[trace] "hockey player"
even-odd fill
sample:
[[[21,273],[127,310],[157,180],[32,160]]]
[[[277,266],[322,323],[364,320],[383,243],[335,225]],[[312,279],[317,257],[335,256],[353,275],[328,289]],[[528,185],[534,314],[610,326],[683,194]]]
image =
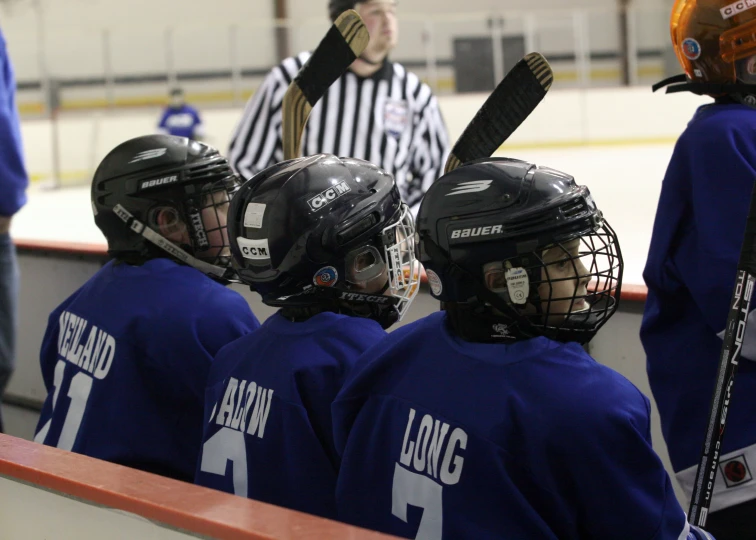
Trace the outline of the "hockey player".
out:
[[[677,142],[662,185],[644,276],[648,292],[640,335],[646,353],[649,382],[660,413],[661,425],[675,473],[686,495],[691,495],[700,458],[726,321],[735,284],[737,266],[756,169],[756,3],[725,0],[676,1],[672,11],[671,30],[674,48],[685,73],[656,85],[674,84],[670,91],[686,91],[713,96],[713,102],[699,108]],[[707,527],[719,539],[756,540],[756,408],[756,327],[750,316],[739,367],[727,413],[719,470],[714,487]]]
[[[414,225],[408,207],[402,202],[392,176],[366,161],[319,155],[284,162],[264,170],[243,185],[228,214],[233,255],[240,279],[260,294],[264,303],[282,308],[255,332],[224,347],[215,358],[208,380],[202,453],[196,478],[198,484],[325,517],[335,518],[334,495],[337,467],[332,435],[331,404],[358,355],[385,336],[385,330],[403,316],[417,291],[418,278],[413,249]]]
[[[228,267],[230,255],[225,227],[229,199],[238,188],[239,180],[216,149],[184,138],[152,134],[118,144],[103,160],[94,174],[91,195],[95,221],[105,236],[113,259],[51,313],[41,349],[41,368],[47,393],[34,441],[181,480],[192,481],[201,442],[204,387],[212,356],[224,345],[260,326],[242,296],[222,286],[232,272]]]
[[[170,94],[170,102],[161,115],[158,125],[158,132],[164,134],[186,137],[193,140],[199,140],[205,137],[204,126],[198,111],[196,108],[186,103],[183,90],[180,88],[173,88]]]
[[[617,239],[585,187],[579,187],[571,176],[521,161],[500,158],[480,160],[453,170],[430,187],[418,215],[418,256],[426,271],[433,297],[440,299],[444,310],[396,330],[358,360],[354,376],[345,383],[333,406],[334,438],[341,459],[336,496],[340,520],[404,537],[428,539],[487,538],[536,539],[700,539],[709,537],[688,525],[660,460],[651,447],[649,401],[625,378],[590,358],[582,347],[616,311],[623,265]]]

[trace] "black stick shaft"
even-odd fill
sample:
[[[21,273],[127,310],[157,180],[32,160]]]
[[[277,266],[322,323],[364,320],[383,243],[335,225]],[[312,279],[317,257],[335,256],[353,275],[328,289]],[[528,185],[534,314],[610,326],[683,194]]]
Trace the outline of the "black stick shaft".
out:
[[[753,190],[739,262],[735,288],[732,296],[726,324],[716,381],[712,398],[701,460],[698,466],[688,514],[689,523],[703,528],[706,524],[721,454],[721,448],[732,391],[741,353],[756,275],[756,184]]]

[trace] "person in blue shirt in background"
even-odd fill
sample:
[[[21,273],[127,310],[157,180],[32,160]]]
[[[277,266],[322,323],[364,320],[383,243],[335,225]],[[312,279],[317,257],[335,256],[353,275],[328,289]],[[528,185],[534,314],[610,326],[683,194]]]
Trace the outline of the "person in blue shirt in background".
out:
[[[19,276],[15,247],[10,236],[10,228],[13,215],[21,209],[26,202],[26,189],[28,185],[28,177],[24,163],[20,130],[20,123],[15,100],[16,86],[14,72],[4,37],[0,31],[0,277],[0,402],[14,369],[16,348],[17,312]],[[0,432],[3,432],[2,416],[0,413]]]
[[[703,540],[711,537],[687,523],[662,462],[651,446],[649,401],[626,378],[593,360],[582,348],[616,311],[623,266],[618,240],[585,187],[566,174],[518,160],[495,158],[468,163],[441,177],[427,192],[418,213],[418,257],[425,268],[432,295],[441,301],[443,310],[396,330],[362,356],[332,406],[335,444],[341,459],[336,494],[339,520],[402,537],[430,540],[453,539],[625,540]]]
[[[690,498],[696,481],[728,315],[735,286],[739,260],[756,173],[756,6],[753,2],[733,2],[729,0],[678,0],[672,8],[671,31],[675,53],[685,73],[658,83],[655,88],[671,85],[669,89],[711,96],[712,101],[699,107],[678,139],[663,180],[643,277],[649,290],[639,334],[646,354],[649,383],[659,411],[662,431],[676,476],[686,496]],[[720,540],[756,540],[756,311],[749,312],[738,369],[727,410],[719,464],[706,526]]]
[[[43,405],[34,441],[191,483],[201,444],[204,388],[212,358],[222,346],[260,327],[245,298],[225,286],[233,276],[225,221],[230,200],[241,181],[216,149],[190,139],[163,135],[149,135],[131,139],[117,146],[102,160],[93,177],[91,196],[95,222],[105,236],[112,259],[51,313],[40,353],[41,370],[48,395]]]
[[[202,140],[205,136],[204,126],[200,117],[198,110],[185,102],[184,91],[180,88],[173,88],[170,93],[170,104],[165,108],[158,124],[158,131],[159,133],[188,138],[192,140]]]
[[[409,208],[402,202],[392,175],[365,161],[322,154],[280,163],[262,171],[242,186],[229,210],[229,231],[234,259],[240,279],[261,295],[264,304],[282,308],[253,333],[225,346],[215,357],[208,380],[202,452],[195,483],[246,497],[334,519],[336,515],[334,498],[337,464],[332,435],[331,404],[359,354],[385,337],[384,330],[402,318],[417,291],[419,269],[413,253],[414,226]]]

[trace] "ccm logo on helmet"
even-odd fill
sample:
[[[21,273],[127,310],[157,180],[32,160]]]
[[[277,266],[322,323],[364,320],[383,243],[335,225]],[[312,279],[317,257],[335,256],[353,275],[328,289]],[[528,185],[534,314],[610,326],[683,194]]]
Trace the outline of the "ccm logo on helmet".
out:
[[[496,225],[494,226],[476,227],[472,228],[460,229],[452,231],[450,238],[451,239],[465,238],[481,236],[487,236],[497,234],[501,234],[504,228],[500,225]]]
[[[265,260],[270,259],[270,253],[267,239],[257,240],[248,239],[243,237],[237,237],[237,243],[243,257],[252,260]]]
[[[174,175],[161,178],[150,180],[145,181],[140,184],[140,189],[150,188],[174,183],[178,180],[178,176]]]
[[[316,212],[351,190],[346,182],[341,182],[334,186],[325,190],[307,201],[308,204],[312,211]]]
[[[728,19],[740,13],[750,9],[756,6],[756,0],[741,0],[733,3],[720,9],[721,14],[724,19]]]

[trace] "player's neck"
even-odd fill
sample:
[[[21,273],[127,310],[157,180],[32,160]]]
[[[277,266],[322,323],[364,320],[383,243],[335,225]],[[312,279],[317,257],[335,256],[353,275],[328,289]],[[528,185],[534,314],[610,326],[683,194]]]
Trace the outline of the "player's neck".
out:
[[[366,78],[370,77],[383,68],[387,57],[385,57],[378,62],[370,61],[365,61],[364,59],[360,58],[354,61],[350,68],[350,70],[360,77]]]

